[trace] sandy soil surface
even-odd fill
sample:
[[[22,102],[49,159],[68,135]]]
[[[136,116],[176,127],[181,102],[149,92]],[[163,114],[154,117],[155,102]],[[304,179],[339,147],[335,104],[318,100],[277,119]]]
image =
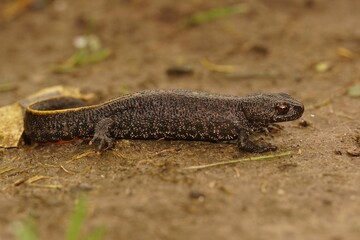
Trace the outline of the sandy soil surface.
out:
[[[246,1],[249,11],[188,28],[179,27],[182,21],[196,12],[239,3],[231,0],[221,1],[191,0],[187,1],[145,0],[72,1],[57,0],[40,9],[32,9],[13,20],[0,23],[0,83],[9,82],[15,86],[13,90],[0,93],[0,106],[12,103],[42,88],[59,84],[78,87],[85,92],[96,93],[97,102],[129,92],[146,89],[165,88],[193,89],[226,94],[241,95],[256,92],[286,92],[305,103],[306,110],[301,120],[283,124],[284,130],[262,137],[280,148],[278,152],[293,151],[291,157],[229,165],[195,171],[184,171],[183,167],[206,164],[258,155],[239,152],[234,144],[176,141],[147,141],[119,140],[114,149],[101,155],[93,154],[86,142],[77,141],[66,144],[21,145],[18,149],[0,149],[0,169],[13,168],[0,175],[0,239],[15,239],[12,230],[13,222],[31,217],[38,223],[41,239],[63,239],[77,195],[86,192],[89,202],[86,230],[100,225],[106,229],[106,239],[304,239],[360,239],[360,157],[350,157],[346,151],[359,145],[360,127],[360,99],[347,96],[346,91],[354,83],[360,80],[360,0],[268,0]],[[74,52],[73,39],[89,32],[89,27],[114,54],[108,59],[95,64],[87,65],[65,74],[56,74],[50,71],[52,67],[68,58]],[[179,64],[187,64],[193,71],[193,75],[179,76],[167,76],[166,70]],[[234,77],[217,71],[206,64],[200,64],[206,59],[214,64],[238,66]],[[37,176],[50,177],[32,184],[28,180]],[[344,57],[341,48],[349,49],[353,55]],[[300,121],[306,121],[310,126],[301,126]],[[45,187],[58,184],[58,188]]]

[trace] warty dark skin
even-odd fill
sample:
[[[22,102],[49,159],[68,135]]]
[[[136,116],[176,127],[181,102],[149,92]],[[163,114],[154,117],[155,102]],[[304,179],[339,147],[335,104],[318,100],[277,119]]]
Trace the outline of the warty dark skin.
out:
[[[51,142],[83,138],[92,138],[91,142],[97,151],[103,151],[112,147],[116,139],[162,139],[208,141],[214,142],[236,140],[240,150],[257,153],[276,150],[277,148],[269,144],[261,145],[252,142],[248,137],[253,133],[266,128],[271,124],[299,119],[304,111],[304,105],[285,93],[269,94],[255,94],[242,97],[230,96],[183,90],[150,90],[122,96],[98,105],[84,106],[76,99],[66,97],[50,99],[32,104],[26,109],[25,118],[25,134],[29,140],[40,142]]]

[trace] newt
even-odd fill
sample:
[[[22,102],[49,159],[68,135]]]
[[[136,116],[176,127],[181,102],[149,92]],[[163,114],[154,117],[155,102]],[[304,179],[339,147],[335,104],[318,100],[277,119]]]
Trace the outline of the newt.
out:
[[[39,142],[55,142],[74,139],[84,139],[89,138],[97,151],[101,152],[112,147],[117,139],[153,139],[190,140],[216,142],[237,140],[238,148],[243,151],[260,153],[267,151],[275,151],[278,147],[268,144],[257,144],[249,138],[254,133],[268,128],[270,124],[294,120],[302,116],[304,109],[304,105],[286,93],[266,94],[254,94],[240,97],[185,90],[148,90],[122,96],[97,105],[84,106],[78,99],[68,97],[54,98],[34,103],[28,106],[25,112],[24,126],[26,137],[32,141]]]

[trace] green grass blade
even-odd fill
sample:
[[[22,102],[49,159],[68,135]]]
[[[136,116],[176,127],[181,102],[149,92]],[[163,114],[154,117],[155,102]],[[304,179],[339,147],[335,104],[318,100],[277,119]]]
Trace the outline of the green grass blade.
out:
[[[86,236],[85,240],[99,240],[103,239],[103,238],[105,234],[105,230],[103,228],[99,227],[94,229]]]
[[[248,5],[246,4],[239,4],[231,6],[215,8],[208,10],[210,11],[201,12],[194,14],[184,21],[184,25],[185,27],[189,27],[205,23],[209,21],[210,21],[222,18],[233,15],[239,13],[244,13],[248,11]]]
[[[18,221],[13,223],[13,230],[14,234],[18,240],[39,240],[37,228],[36,224],[32,219],[28,219],[24,221]]]
[[[67,230],[66,236],[65,240],[79,240],[80,238],[81,230],[85,220],[87,207],[87,202],[85,196],[80,196],[82,197],[78,198],[72,216],[70,220],[70,224]]]
[[[360,97],[360,83],[356,83],[358,84],[354,84],[353,86],[349,88],[348,92],[348,96],[353,97]]]

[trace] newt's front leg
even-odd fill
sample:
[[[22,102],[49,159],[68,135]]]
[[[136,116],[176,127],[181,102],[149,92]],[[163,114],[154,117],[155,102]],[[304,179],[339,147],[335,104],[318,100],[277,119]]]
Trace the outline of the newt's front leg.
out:
[[[260,153],[270,151],[276,151],[277,149],[277,147],[270,144],[257,145],[256,143],[252,142],[249,138],[249,133],[243,130],[240,130],[239,132],[238,141],[238,145],[239,149],[245,151],[249,152]]]
[[[111,118],[104,118],[96,124],[95,128],[95,132],[93,137],[89,144],[94,146],[95,150],[98,152],[102,152],[114,146],[115,140],[115,139],[111,137],[110,131],[115,121]]]

